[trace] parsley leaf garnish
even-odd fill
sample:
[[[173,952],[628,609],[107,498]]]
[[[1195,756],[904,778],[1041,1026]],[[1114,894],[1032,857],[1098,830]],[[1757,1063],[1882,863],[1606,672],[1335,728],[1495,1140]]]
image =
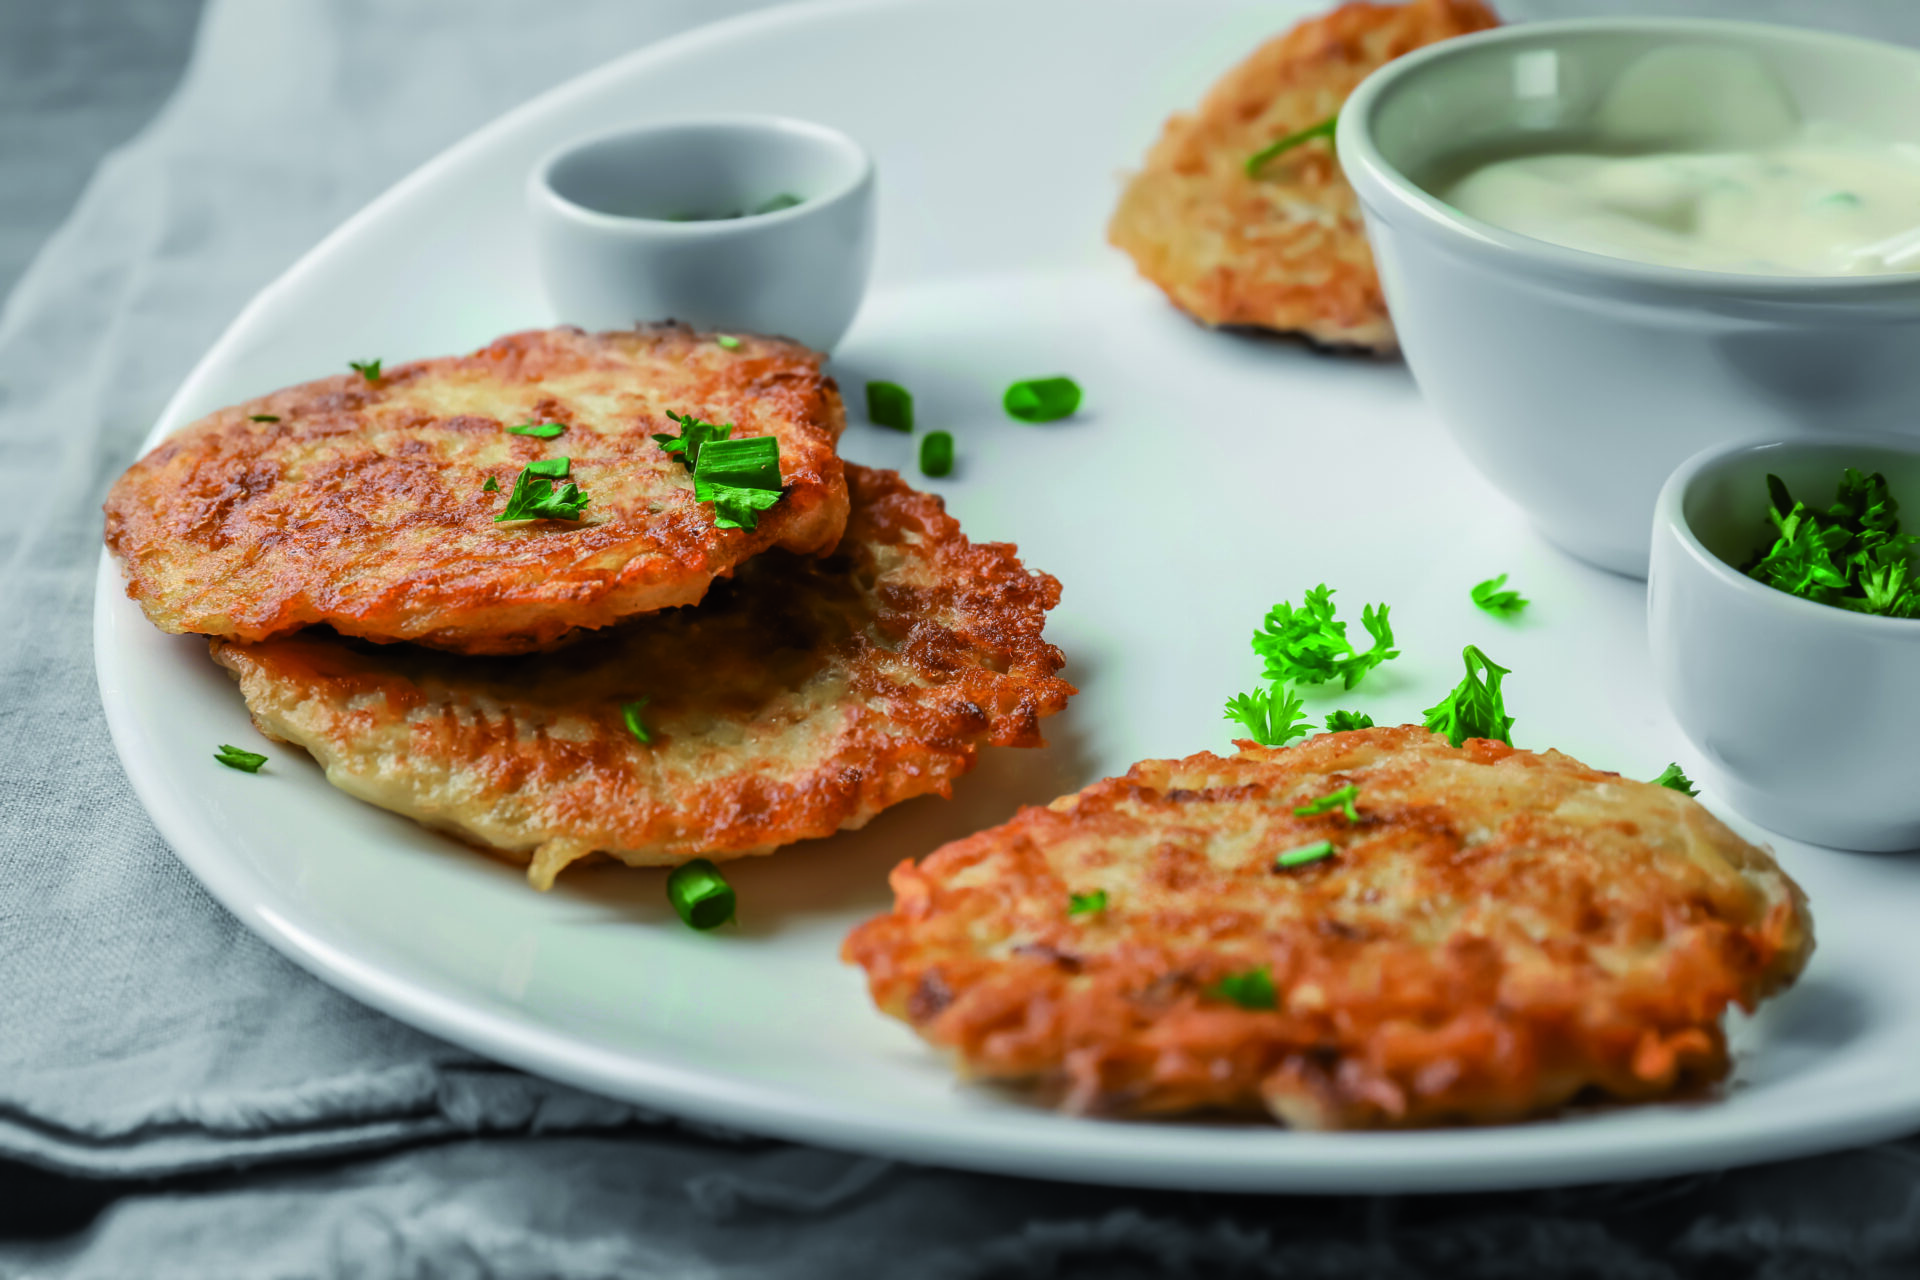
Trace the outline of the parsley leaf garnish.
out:
[[[1278,747],[1305,734],[1308,721],[1302,699],[1283,684],[1275,682],[1264,690],[1237,695],[1225,703],[1225,718],[1240,724],[1247,730],[1247,735],[1261,746]]]
[[[1277,995],[1267,966],[1260,966],[1242,972],[1225,975],[1206,991],[1208,995],[1250,1010],[1270,1010],[1277,1007]]]
[[[1074,916],[1104,912],[1108,904],[1108,892],[1104,889],[1098,889],[1085,893],[1070,893],[1068,915]]]
[[[642,697],[633,701],[623,703],[621,709],[625,726],[635,739],[644,744],[651,744],[652,738],[642,718],[642,710],[651,699],[647,697]]]
[[[1463,651],[1466,673],[1462,681],[1439,703],[1424,712],[1424,728],[1445,734],[1452,746],[1459,747],[1469,738],[1485,738],[1511,744],[1510,730],[1514,720],[1505,714],[1501,681],[1510,671],[1494,663],[1477,646],[1469,645]]]
[[[1323,583],[1308,591],[1298,609],[1283,600],[1268,612],[1262,630],[1253,634],[1252,647],[1264,660],[1267,679],[1316,684],[1337,678],[1350,690],[1373,668],[1397,656],[1386,604],[1365,606],[1361,622],[1374,643],[1366,652],[1356,651],[1346,635],[1346,623],[1334,620],[1333,590]]]
[[[250,421],[262,423],[276,423],[282,421],[278,415],[266,414],[255,414],[248,417]]]
[[[741,345],[740,339],[734,336],[725,334],[715,335],[715,342],[724,349],[731,350],[737,350]]]
[[[577,521],[590,500],[571,480],[559,487],[555,482],[567,475],[571,460],[563,457],[532,462],[517,477],[506,504],[494,522],[548,518]]]
[[[214,758],[220,763],[234,769],[252,774],[257,772],[268,759],[266,755],[249,751],[227,744],[221,744]]]
[[[785,495],[780,474],[778,440],[770,436],[739,439],[711,439],[701,448],[694,474],[696,499],[714,504],[716,528],[755,529],[758,512],[772,507]]]
[[[1508,575],[1504,573],[1479,583],[1471,588],[1471,597],[1475,605],[1494,616],[1508,618],[1516,616],[1526,608],[1530,601],[1514,590],[1502,590]]]
[[[499,488],[496,478],[489,474],[482,486],[483,492],[496,492]]]
[[[349,361],[350,368],[361,375],[366,382],[370,384],[377,382],[382,375],[381,371],[382,361],[378,359],[366,361]]]
[[[1289,869],[1331,857],[1335,848],[1330,840],[1321,840],[1282,853],[1275,859],[1274,870]]]
[[[1873,615],[1906,618],[1920,617],[1920,594],[1914,576],[1913,551],[1920,538],[1900,531],[1899,508],[1882,473],[1865,474],[1847,467],[1839,483],[1834,504],[1822,513],[1795,499],[1778,475],[1767,476],[1770,501],[1768,518],[1777,533],[1773,545],[1744,567],[1748,575],[1774,588],[1808,600]]]
[[[1350,783],[1328,794],[1294,808],[1293,813],[1297,816],[1315,816],[1335,811],[1341,812],[1349,823],[1358,823],[1359,815],[1355,804],[1359,791],[1357,784]]]
[[[701,451],[708,442],[728,440],[734,427],[732,423],[717,426],[692,414],[682,415],[670,410],[667,415],[681,427],[679,436],[656,433],[652,437],[666,453],[679,458],[689,471],[696,470]]]
[[[544,439],[556,438],[567,430],[566,425],[556,422],[541,423],[530,421],[507,427],[508,433]]]
[[[1328,732],[1339,732],[1370,727],[1375,723],[1371,716],[1363,713],[1344,710],[1335,710],[1326,717],[1325,725]]]
[[[1676,762],[1668,765],[1657,777],[1652,780],[1653,784],[1677,791],[1690,797],[1697,797],[1697,791],[1686,774]]]
[[[1245,172],[1250,177],[1256,176],[1265,165],[1281,154],[1316,138],[1325,138],[1337,156],[1336,129],[1339,116],[1337,111],[1333,116],[1283,137],[1249,157],[1245,164]]]

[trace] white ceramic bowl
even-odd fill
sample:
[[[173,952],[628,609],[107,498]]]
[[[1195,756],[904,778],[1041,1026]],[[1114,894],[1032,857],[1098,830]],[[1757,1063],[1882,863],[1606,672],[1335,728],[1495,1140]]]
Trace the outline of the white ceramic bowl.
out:
[[[1408,362],[1424,394],[1475,466],[1524,509],[1544,536],[1589,562],[1636,577],[1646,572],[1650,518],[1662,482],[1683,459],[1712,444],[1820,433],[1907,432],[1920,422],[1920,276],[1821,278],[1738,275],[1642,264],[1568,249],[1494,227],[1462,214],[1427,191],[1453,158],[1578,132],[1622,71],[1650,51],[1695,45],[1750,53],[1776,72],[1805,118],[1832,121],[1877,135],[1920,142],[1920,52],[1820,33],[1739,23],[1642,19],[1605,19],[1518,25],[1445,42],[1388,63],[1350,97],[1336,132],[1341,163],[1360,199],[1388,304]]]
[[[1712,767],[1709,779],[1743,814],[1781,834],[1833,847],[1877,851],[1920,849],[1920,620],[1868,616],[1798,598],[1751,579],[1737,567],[1772,543],[1765,476],[1778,473],[1796,498],[1818,508],[1830,504],[1843,467],[1884,472],[1896,499],[1906,498],[1902,528],[1920,530],[1920,442],[1885,436],[1724,446],[1702,452],[1678,468],[1659,494],[1653,525],[1649,601],[1650,643],[1657,679],[1679,725]]]
[[[824,126],[778,117],[730,117],[680,121],[632,128],[569,144],[548,155],[531,174],[527,193],[542,281],[560,320],[591,329],[623,328],[642,321],[679,320],[697,328],[782,335],[822,351],[831,350],[852,323],[866,288],[875,244],[875,177],[872,159],[852,138]],[[781,196],[799,197],[798,205],[756,215],[752,211]]]

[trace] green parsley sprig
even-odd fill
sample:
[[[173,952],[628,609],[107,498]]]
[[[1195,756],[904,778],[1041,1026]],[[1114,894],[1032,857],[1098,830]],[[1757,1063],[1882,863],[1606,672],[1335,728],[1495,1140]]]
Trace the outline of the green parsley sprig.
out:
[[[1497,617],[1513,618],[1526,609],[1530,601],[1515,590],[1502,589],[1508,577],[1505,572],[1477,584],[1471,588],[1471,598],[1474,604],[1484,611]]]
[[[570,479],[562,485],[558,482],[568,475],[571,459],[561,458],[537,460],[527,465],[516,479],[505,506],[495,518],[495,523],[534,519],[555,519],[578,521],[591,499]]]
[[[1345,710],[1335,710],[1326,717],[1325,724],[1327,732],[1340,732],[1364,728],[1373,727],[1375,723],[1372,717],[1364,713]]]
[[[1262,629],[1253,635],[1252,648],[1264,660],[1267,679],[1315,685],[1338,678],[1346,689],[1352,689],[1370,670],[1400,655],[1394,644],[1387,604],[1369,605],[1363,609],[1362,624],[1373,642],[1369,649],[1359,652],[1347,637],[1347,624],[1336,620],[1332,589],[1322,583],[1307,592],[1298,608],[1283,600],[1269,611]]]
[[[1240,972],[1224,975],[1206,991],[1209,996],[1251,1010],[1271,1010],[1277,1007],[1277,995],[1268,966],[1260,966]]]
[[[1245,172],[1250,177],[1256,177],[1265,165],[1280,155],[1317,138],[1326,138],[1337,159],[1336,131],[1339,115],[1337,111],[1333,116],[1290,134],[1286,135],[1249,157],[1245,164]]]
[[[1304,710],[1304,700],[1281,683],[1275,682],[1263,690],[1236,695],[1225,704],[1224,718],[1244,726],[1250,739],[1262,746],[1278,747],[1306,734],[1309,721]]]
[[[700,453],[704,446],[711,441],[729,439],[734,427],[732,423],[718,425],[705,421],[693,414],[683,415],[669,409],[666,415],[681,427],[679,436],[655,432],[652,437],[665,453],[677,458],[690,472],[696,469]]]
[[[367,361],[349,361],[350,368],[361,375],[364,381],[369,384],[375,383],[382,377],[382,362],[379,358]]]
[[[1679,792],[1690,797],[1697,797],[1697,791],[1691,781],[1678,763],[1674,762],[1669,764],[1658,776],[1651,780],[1653,784]]]
[[[1463,651],[1466,673],[1462,681],[1443,700],[1424,712],[1424,728],[1446,735],[1452,746],[1458,747],[1471,738],[1486,738],[1511,744],[1510,730],[1514,721],[1505,711],[1501,682],[1511,670],[1498,666],[1476,646],[1468,645]]]
[[[1920,617],[1920,585],[1915,578],[1914,549],[1920,538],[1900,531],[1899,508],[1884,475],[1846,468],[1837,487],[1836,501],[1822,513],[1793,498],[1785,482],[1775,475],[1767,475],[1770,504],[1768,518],[1777,535],[1772,545],[1743,567],[1749,576],[1774,588],[1811,601],[1873,615],[1903,618]]]

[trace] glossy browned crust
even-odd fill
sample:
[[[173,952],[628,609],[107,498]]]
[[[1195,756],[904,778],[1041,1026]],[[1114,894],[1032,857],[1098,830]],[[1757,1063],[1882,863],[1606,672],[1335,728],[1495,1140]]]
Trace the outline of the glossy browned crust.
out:
[[[1805,896],[1772,861],[1683,794],[1591,769],[1557,752],[1532,753],[1477,739],[1458,749],[1415,725],[1323,735],[1292,748],[1149,762],[894,870],[895,909],[852,932],[843,954],[866,968],[875,1002],[948,1052],[969,1076],[1027,1083],[1071,1110],[1130,1114],[1261,1108],[1299,1128],[1359,1128],[1511,1121],[1550,1110],[1587,1091],[1629,1101],[1658,1098],[1720,1079],[1729,1067],[1721,1016],[1730,1003],[1747,1008],[1793,981],[1813,949]],[[1273,1011],[1245,1010],[1208,992],[1225,975],[1267,966],[1279,999]],[[1357,825],[1336,814],[1300,818],[1292,809],[1351,782],[1359,786]],[[1334,858],[1277,873],[1276,855],[1325,838],[1338,847]],[[1107,911],[1070,918],[1068,894],[1105,888]]]
[[[1332,117],[1367,73],[1395,57],[1438,40],[1498,25],[1496,15],[1478,0],[1418,0],[1406,5],[1348,3],[1264,44],[1213,87],[1195,113],[1176,113],[1125,190],[1109,225],[1108,236],[1182,310],[1208,325],[1252,326],[1302,334],[1320,344],[1391,350],[1396,344],[1354,194],[1326,141],[1305,144],[1274,159],[1254,178],[1243,170],[1248,158],[1278,139]]]
[[[250,646],[215,640],[212,655],[235,675],[256,722],[267,735],[304,746],[344,791],[529,862],[530,880],[543,889],[566,864],[598,851],[638,866],[755,854],[862,824],[885,807],[925,793],[950,794],[951,780],[973,766],[979,745],[1041,746],[1038,720],[1063,708],[1073,688],[1054,676],[1064,659],[1041,633],[1060,584],[1022,567],[1011,544],[971,544],[936,497],[909,489],[895,473],[848,466],[853,508],[844,540],[829,558],[769,551],[717,585],[702,604],[636,620],[558,652],[509,658],[464,657],[407,646],[373,646],[315,632]],[[642,698],[651,744],[638,743],[623,724],[622,703]]]
[[[832,547],[843,529],[847,498],[835,443],[844,423],[841,401],[815,352],[781,340],[743,336],[733,351],[683,327],[667,325],[593,335],[565,328],[511,335],[470,356],[423,360],[391,368],[374,384],[353,373],[297,386],[217,412],[168,438],[119,478],[107,501],[106,540],[127,573],[128,591],[160,629],[258,641],[317,623],[378,641],[407,640],[463,652],[514,653],[550,646],[577,628],[601,628],[629,616],[700,600],[714,579],[770,546],[811,553]],[[716,528],[711,505],[695,502],[690,476],[652,440],[651,433],[679,434],[668,410],[736,424],[736,436],[777,436],[787,494],[750,532]],[[531,460],[570,456],[573,476],[592,500],[583,519],[495,523],[517,475]],[[564,422],[568,433],[551,441],[507,434],[506,426],[529,420]]]

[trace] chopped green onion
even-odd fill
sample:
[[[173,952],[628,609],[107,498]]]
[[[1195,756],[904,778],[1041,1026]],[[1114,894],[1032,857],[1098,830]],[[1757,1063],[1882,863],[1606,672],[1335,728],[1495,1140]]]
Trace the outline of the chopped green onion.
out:
[[[496,478],[489,474],[482,487],[483,492],[496,492],[499,488]]]
[[[1104,889],[1098,889],[1085,893],[1070,893],[1068,913],[1071,916],[1104,912],[1108,904],[1108,892]]]
[[[899,384],[888,381],[868,381],[866,387],[867,417],[873,425],[910,433],[914,428],[914,407],[912,394]]]
[[[1269,1010],[1277,1008],[1277,995],[1267,966],[1261,966],[1241,972],[1225,975],[1208,990],[1207,994],[1250,1010]]]
[[[1330,840],[1321,840],[1281,853],[1275,860],[1275,869],[1289,869],[1331,857],[1335,848]]]
[[[270,414],[255,414],[249,416],[250,421],[262,423],[276,423],[282,420],[279,416]]]
[[[740,338],[725,334],[720,334],[715,337],[715,343],[728,350],[737,350],[741,345]]]
[[[1676,761],[1670,764],[1653,780],[1653,784],[1679,792],[1690,797],[1697,797],[1697,791],[1691,781]]]
[[[1297,816],[1315,816],[1337,810],[1341,812],[1349,823],[1359,822],[1359,816],[1355,804],[1359,791],[1357,784],[1350,783],[1326,795],[1294,808],[1293,813]]]
[[[626,728],[636,740],[644,744],[652,744],[652,738],[642,718],[642,710],[651,698],[644,697],[622,704],[622,714]]]
[[[937,478],[949,475],[952,471],[954,459],[954,447],[952,434],[946,431],[932,431],[922,438],[919,453],[919,460],[922,473],[929,477]]]
[[[1343,710],[1335,710],[1326,717],[1325,724],[1328,732],[1338,732],[1373,727],[1375,722],[1370,715],[1358,712]]]
[[[1262,691],[1237,695],[1225,704],[1224,718],[1242,725],[1253,742],[1266,747],[1279,747],[1305,734],[1308,720],[1304,712],[1304,700],[1277,681]]]
[[[382,375],[381,371],[382,361],[378,359],[367,361],[349,361],[350,368],[361,375],[366,382],[370,384],[377,382]]]
[[[698,858],[676,867],[667,879],[668,897],[676,912],[689,927],[699,931],[707,931],[726,923],[734,917],[736,905],[735,893],[713,862],[704,858]]]
[[[716,527],[751,530],[757,527],[757,512],[773,507],[784,495],[779,464],[778,440],[773,436],[710,440],[701,450],[694,474],[696,499],[714,505]]]
[[[551,439],[559,436],[567,430],[566,425],[555,422],[537,423],[531,421],[507,427],[509,433],[543,439]]]
[[[531,462],[518,476],[504,508],[495,518],[495,523],[545,518],[577,521],[590,500],[571,480],[562,487],[556,487],[555,480],[567,476],[571,459],[562,457]]]
[[[1442,701],[1424,712],[1424,728],[1446,735],[1451,745],[1457,748],[1470,738],[1483,738],[1511,744],[1510,730],[1514,721],[1505,711],[1501,681],[1510,670],[1497,665],[1476,646],[1468,645],[1463,651],[1466,676]]]
[[[1251,156],[1245,163],[1245,172],[1250,177],[1256,176],[1265,165],[1281,154],[1316,138],[1326,138],[1337,156],[1336,132],[1338,117],[1338,111],[1332,117],[1285,136]]]
[[[249,751],[227,744],[221,744],[215,758],[218,762],[231,768],[252,774],[257,772],[268,759],[266,755]]]
[[[1003,397],[1004,410],[1013,418],[1028,423],[1050,422],[1070,416],[1080,407],[1082,396],[1081,388],[1070,378],[1063,376],[1018,381],[1009,386]]]

